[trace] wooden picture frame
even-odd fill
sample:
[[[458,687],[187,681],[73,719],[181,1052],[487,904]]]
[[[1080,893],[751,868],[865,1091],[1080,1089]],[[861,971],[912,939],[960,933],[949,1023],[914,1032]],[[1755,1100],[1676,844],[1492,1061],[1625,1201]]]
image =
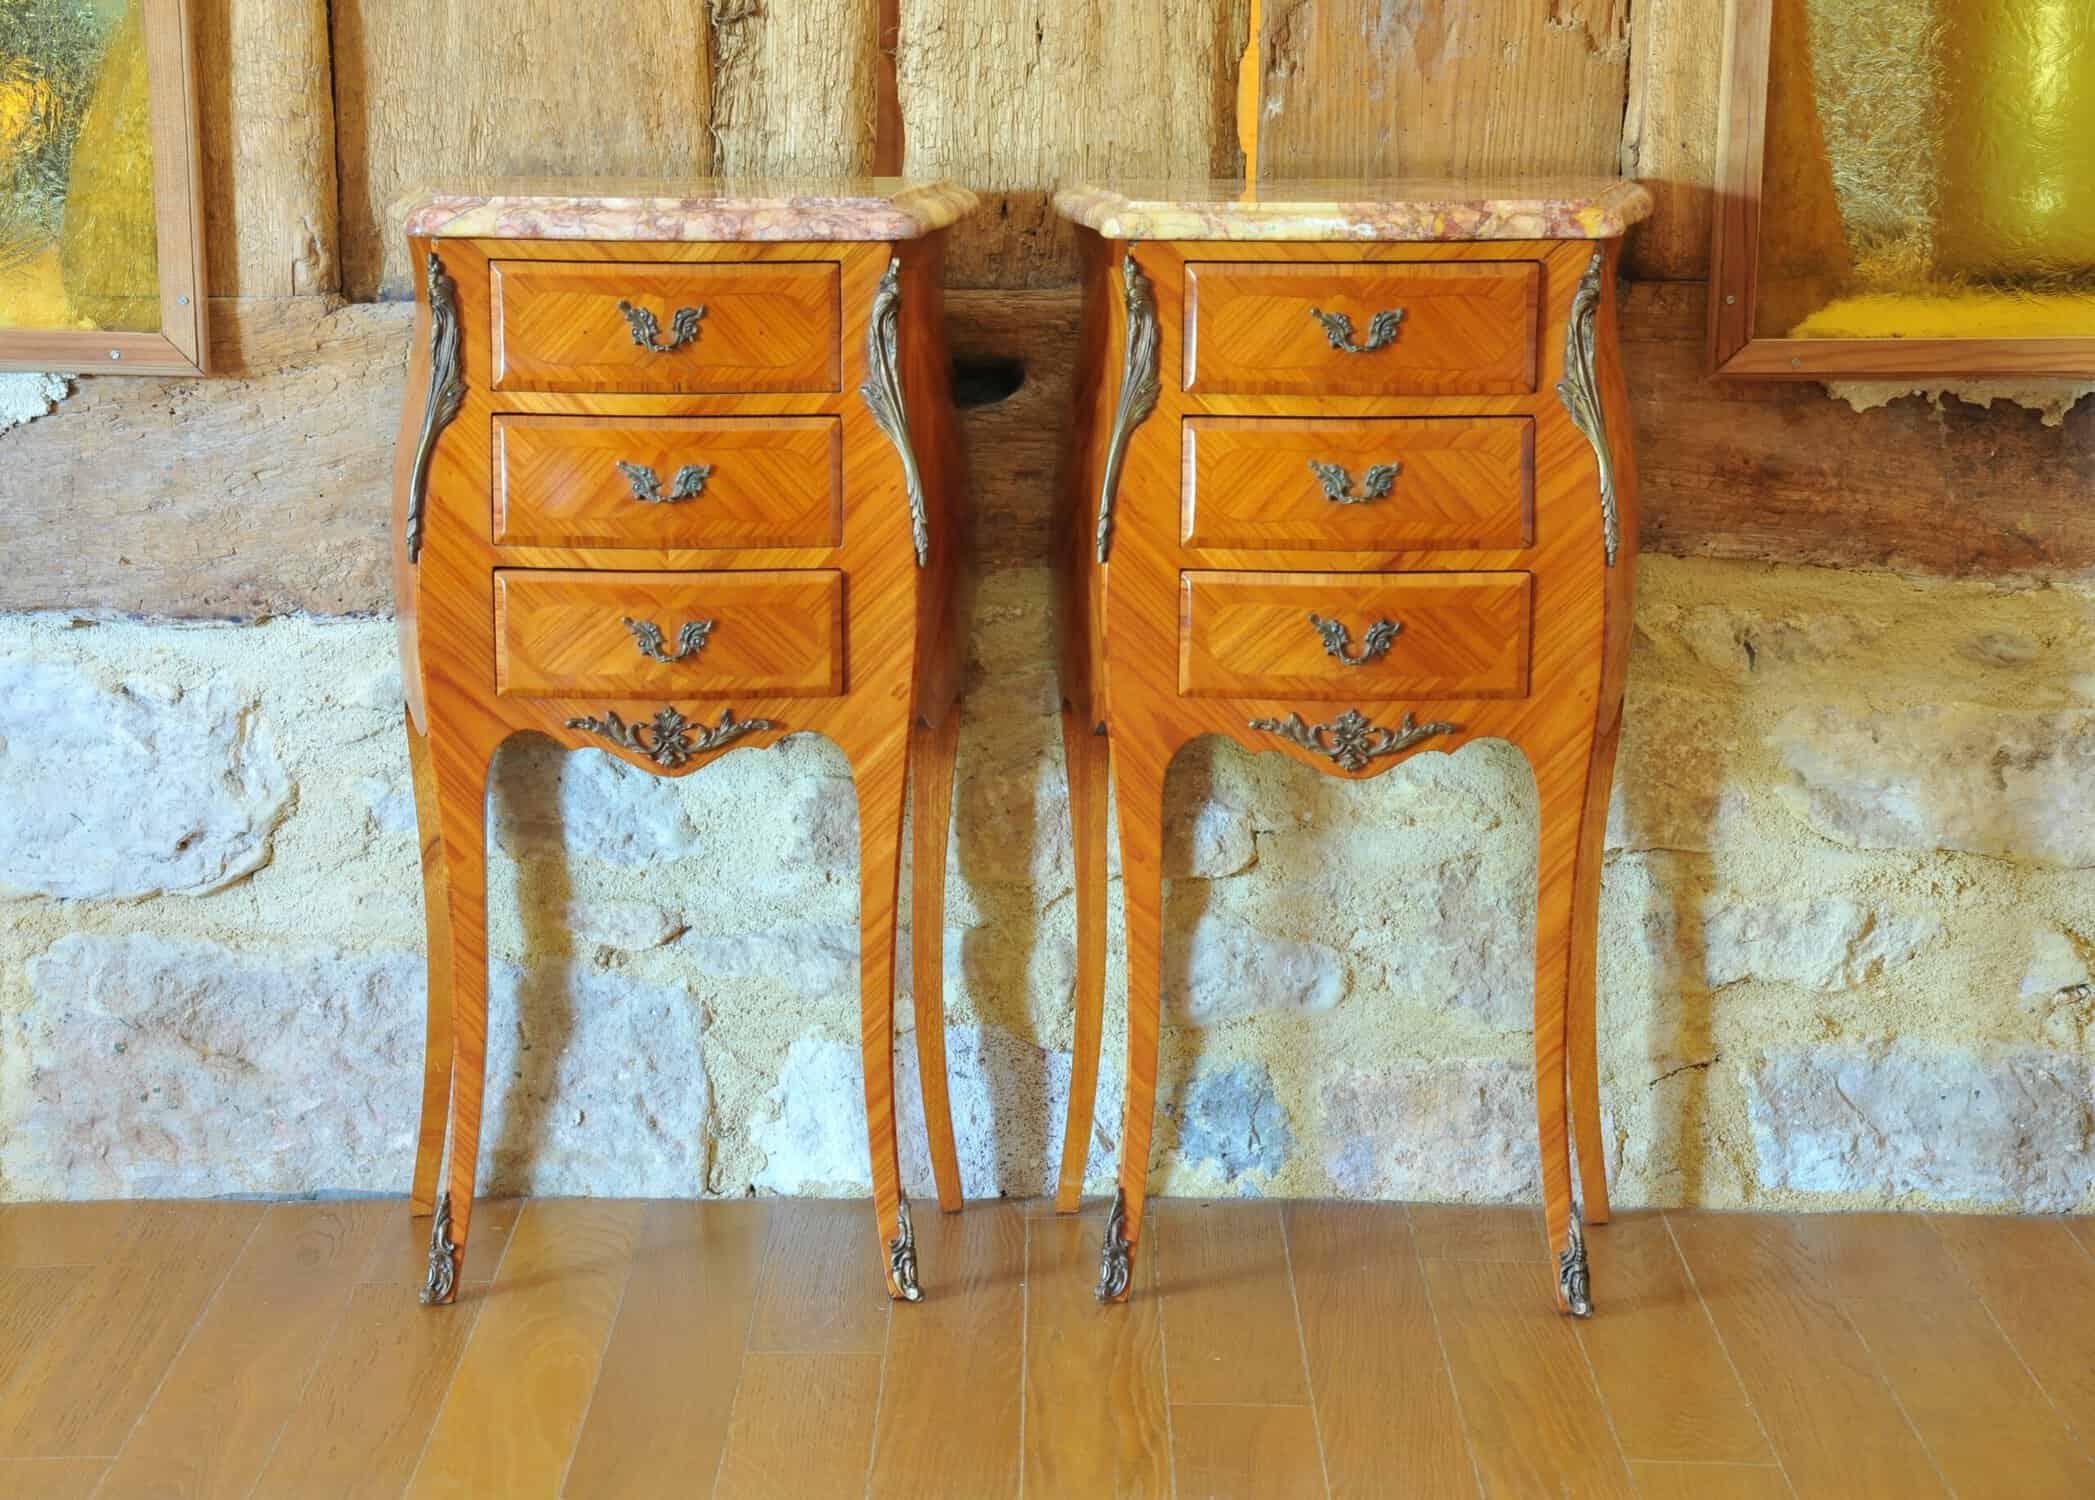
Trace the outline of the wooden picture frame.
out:
[[[0,329],[0,370],[159,375],[202,375],[209,371],[201,161],[193,23],[194,0],[142,0],[144,44],[148,77],[148,132],[153,154],[153,189],[161,327],[158,332],[22,328]]]
[[[1777,0],[1728,0],[1722,73],[1709,302],[1709,359],[1713,375],[1765,379],[1918,379],[1997,376],[2086,379],[2095,376],[2095,338],[1781,338],[1754,335],[1759,270],[1762,183],[1767,138],[1771,48]]]

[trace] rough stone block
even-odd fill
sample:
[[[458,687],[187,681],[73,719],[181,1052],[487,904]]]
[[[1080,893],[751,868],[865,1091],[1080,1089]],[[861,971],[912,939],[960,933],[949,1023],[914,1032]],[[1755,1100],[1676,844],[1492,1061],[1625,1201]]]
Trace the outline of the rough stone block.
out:
[[[1333,1182],[1348,1196],[1408,1200],[1531,1201],[1540,1193],[1532,1071],[1512,1062],[1403,1062],[1377,1071],[1341,1070],[1325,1083],[1320,1136]]]
[[[698,832],[680,796],[678,783],[652,775],[600,751],[567,752],[542,740],[511,740],[498,751],[492,774],[494,830],[502,848],[517,858],[572,853],[620,866],[638,867],[691,853],[698,845]]]
[[[180,686],[136,680],[106,691],[85,671],[69,663],[0,660],[0,893],[88,900],[134,900],[164,893],[198,895],[222,888],[269,862],[272,835],[291,804],[292,788],[253,700],[214,680],[188,691]]]
[[[1747,978],[1792,983],[1820,992],[1854,988],[1909,960],[1940,931],[1940,921],[1931,914],[1903,914],[1842,898],[1720,907],[1708,914],[1703,926],[1705,982],[1712,990]]]
[[[2085,954],[2080,945],[2070,934],[2046,928],[2032,934],[2030,962],[2020,986],[2020,994],[2026,998],[2050,996],[2065,990],[2088,985],[2092,979]]]
[[[2073,868],[2095,865],[2095,712],[2014,712],[1965,703],[1919,704],[1878,712],[1831,703],[1790,710],[1775,726],[1768,739],[1795,779],[1782,793],[1816,831],[1837,842],[1862,849],[1949,850]]]
[[[76,1198],[404,1190],[412,1164],[423,1057],[424,967],[417,954],[348,955],[330,951],[235,951],[207,942],[85,934],[62,938],[29,966],[30,1002],[20,1022],[29,1062],[29,1097],[0,1116],[0,1183],[11,1196]],[[681,991],[571,967],[495,967],[480,1178],[486,1192],[688,1195],[700,1191],[710,1098],[703,1070],[700,1009]]]
[[[704,974],[717,981],[772,981],[809,998],[844,995],[856,1001],[859,982],[859,931],[855,924],[801,924],[774,931],[686,937],[679,946]]]
[[[422,1058],[422,963],[411,955],[350,956],[334,952],[237,954],[216,944],[132,936],[78,935],[63,937],[28,965],[30,1000],[19,1021],[30,1073],[26,1100],[9,1102],[0,1116],[0,1175],[10,1196],[82,1198],[300,1192],[325,1187],[400,1191],[412,1162]]]
[[[1419,882],[1430,891],[1430,904],[1424,925],[1408,931],[1388,964],[1392,988],[1411,991],[1435,1006],[1451,1005],[1473,1012],[1494,1026],[1515,1031],[1533,1027],[1535,905],[1532,879],[1508,883],[1491,878],[1499,873],[1478,857],[1464,853],[1446,861]]]
[[[1349,978],[1342,954],[1324,944],[1281,937],[1220,916],[1207,915],[1194,926],[1182,960],[1167,947],[1164,983],[1174,1014],[1196,1025],[1212,1025],[1262,1011],[1328,1011],[1346,996]]]
[[[946,1038],[951,1103],[964,1194],[971,1198],[1052,1193],[1069,1088],[1070,1054],[1038,1047],[997,1027],[950,1026]],[[769,1104],[775,1114],[752,1122],[748,1135],[765,1162],[753,1181],[758,1188],[786,1194],[816,1191],[863,1193],[870,1191],[861,1058],[857,1045],[809,1033],[793,1040]],[[928,1198],[934,1193],[912,1037],[900,1037],[897,1056],[897,1128],[903,1185],[913,1197]],[[1100,1093],[1087,1177],[1102,1183],[1113,1168],[1123,1074],[1110,1056],[1102,1061]]]
[[[1731,773],[1732,745],[1741,727],[1738,705],[1721,697],[1677,686],[1657,684],[1632,674],[1625,704],[1624,723],[1605,842],[1609,849],[1707,852],[1721,845],[1720,827],[1735,819],[1745,795]]]
[[[579,941],[625,951],[640,951],[662,946],[678,936],[686,927],[680,915],[662,906],[643,902],[607,900],[570,902],[567,919],[569,929]]]
[[[496,967],[490,1001],[487,1109],[483,1124],[481,1177],[489,1193],[662,1197],[690,1197],[704,1192],[707,1142],[714,1129],[711,1089],[706,1071],[706,1018],[698,1001],[681,986],[649,984],[575,964]]]
[[[2095,1178],[2095,1102],[2086,1058],[2029,1047],[2004,1047],[1980,1053],[1901,1041],[1874,1048],[1843,1046],[1770,1053],[1746,1074],[1746,1105],[1763,1185],[1803,1192],[1862,1196],[1888,1203],[1915,1192],[1933,1199],[2056,1213],[2081,1207]]]
[[[1225,1180],[1233,1182],[1250,1173],[1268,1179],[1284,1167],[1293,1151],[1294,1135],[1286,1109],[1278,1099],[1270,1072],[1263,1063],[1246,1060],[1198,1073],[1187,1088],[1183,1104],[1172,1108],[1178,1119],[1178,1155],[1188,1163],[1215,1162]]]

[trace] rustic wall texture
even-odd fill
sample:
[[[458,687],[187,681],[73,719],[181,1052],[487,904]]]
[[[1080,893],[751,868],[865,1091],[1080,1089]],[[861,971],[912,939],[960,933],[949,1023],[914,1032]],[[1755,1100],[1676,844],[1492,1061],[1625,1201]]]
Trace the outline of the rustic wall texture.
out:
[[[1617,1179],[1626,1202],[2081,1206],[2095,1183],[2088,1032],[2095,1006],[2085,935],[2095,926],[2095,596],[2081,589],[1928,582],[1828,570],[1653,559],[1645,575],[1603,914],[1604,1074]],[[304,617],[250,625],[93,624],[50,613],[0,619],[0,955],[0,1182],[17,1197],[398,1189],[411,1151],[423,992],[414,833],[389,624]],[[1533,1194],[1528,1030],[1536,801],[1518,752],[1488,742],[1356,785],[1204,742],[1175,765],[1161,1181],[1165,1191],[1501,1199]],[[505,748],[495,777],[497,990],[489,1178],[501,1190],[654,1194],[865,1190],[856,1036],[854,799],[840,754],[800,737],[675,783],[528,739]],[[1033,1194],[1049,1184],[1069,1064],[1070,871],[1043,569],[1010,568],[984,581],[961,758],[947,983],[968,1191]],[[904,1061],[904,1161],[928,1189],[912,1066]],[[1107,1107],[1093,1156],[1103,1186],[1117,1106]]]
[[[902,165],[975,185],[988,208],[955,234],[951,308],[957,349],[1023,359],[1019,392],[966,414],[985,567],[961,753],[947,975],[956,1109],[969,1192],[1039,1193],[1050,1181],[1069,1066],[1070,871],[1043,567],[1074,339],[1071,245],[1046,205],[1055,184],[1086,172],[1241,172],[1234,68],[1248,38],[1245,0],[1175,0],[1114,19],[1045,2],[622,0],[578,33],[534,0],[505,41],[385,0],[207,0],[200,6],[215,354],[223,376],[201,382],[0,376],[0,1198],[403,1189],[421,1064],[422,929],[383,537],[407,318],[402,289],[385,206],[406,181],[447,171],[837,171]],[[1661,208],[1632,243],[1624,325],[1645,485],[1646,551],[1601,928],[1602,1053],[1611,1163],[1625,1204],[2095,1207],[2095,520],[2095,416],[1899,401],[1859,413],[1811,388],[1713,385],[1700,369],[1720,0],[1267,0],[1259,81],[1260,167],[1269,174],[1627,169],[1652,183]],[[1355,785],[1204,741],[1175,764],[1159,1188],[1168,1192],[1516,1199],[1534,1195],[1529,1030],[1535,795],[1518,753],[1487,742]],[[495,1190],[658,1194],[865,1191],[856,1036],[854,799],[840,754],[806,736],[664,783],[601,755],[512,741],[495,776],[492,1101],[483,1162]],[[1095,1187],[1115,1149],[1121,988],[1117,928]],[[929,1192],[912,1057],[902,1059],[905,1177]]]

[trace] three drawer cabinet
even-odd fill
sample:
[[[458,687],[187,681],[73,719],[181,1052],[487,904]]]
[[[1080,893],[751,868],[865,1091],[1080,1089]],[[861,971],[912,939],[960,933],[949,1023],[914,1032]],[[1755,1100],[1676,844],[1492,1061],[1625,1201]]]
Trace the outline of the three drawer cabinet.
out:
[[[1075,1058],[1057,1207],[1077,1208],[1091,1135],[1104,992],[1107,784],[1118,807],[1129,970],[1128,1058],[1118,1185],[1105,1230],[1099,1296],[1125,1298],[1144,1221],[1160,1025],[1163,801],[1167,766],[1186,740],[1212,733],[1351,779],[1379,775],[1413,753],[1497,736],[1525,752],[1541,794],[1534,1053],[1543,1193],[1562,1309],[1583,1316],[1592,1309],[1583,1224],[1608,1218],[1595,1036],[1595,942],[1605,819],[1619,729],[1636,545],[1636,491],[1613,317],[1613,270],[1621,235],[1650,209],[1636,184],[1606,179],[1464,185],[1387,183],[1272,185],[1157,183],[1067,189],[1056,206],[1083,228],[1086,281],[1071,484],[1061,553],[1060,664],[1077,890]],[[1574,1127],[1582,1213],[1574,1205],[1570,1144]]]
[[[974,206],[962,189],[857,179],[826,183],[490,184],[419,194],[403,211],[419,299],[395,477],[395,565],[410,749],[421,834],[430,971],[427,1057],[411,1211],[433,1217],[426,1302],[454,1299],[468,1242],[478,1157],[487,1031],[486,786],[495,748],[518,730],[606,752],[660,775],[682,776],[728,751],[811,730],[837,741],[852,765],[859,810],[862,1033],[878,1262],[891,1297],[920,1297],[913,1227],[900,1191],[893,1100],[894,950],[904,803],[914,781],[913,944],[916,1041],[939,1201],[957,1210],[961,1195],[944,1079],[943,888],[964,642],[962,475],[942,320],[943,229]]]

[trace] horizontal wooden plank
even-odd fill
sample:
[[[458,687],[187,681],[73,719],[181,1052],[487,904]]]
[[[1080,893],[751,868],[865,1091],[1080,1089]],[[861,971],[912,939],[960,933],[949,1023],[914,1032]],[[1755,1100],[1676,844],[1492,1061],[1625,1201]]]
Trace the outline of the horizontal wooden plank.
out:
[[[1622,314],[1624,361],[1631,387],[1646,551],[1962,578],[2065,576],[2095,566],[2095,529],[2088,526],[2086,497],[2095,478],[2095,403],[2082,402],[2056,427],[2044,427],[2040,413],[2000,401],[1985,409],[1946,398],[1940,409],[1912,398],[1859,414],[1815,383],[1712,380],[1705,366],[1706,290],[1702,283],[1632,283]]]
[[[0,572],[0,609],[44,609],[241,619],[300,610],[339,615],[390,609],[389,512],[392,454],[412,308],[404,304],[335,306],[320,298],[217,301],[211,321],[214,366],[229,379],[84,378],[53,414],[0,434],[0,512],[9,516],[10,557]]]
[[[217,301],[212,319],[214,359],[226,378],[187,380],[85,378],[52,415],[0,434],[0,506],[10,517],[14,551],[0,575],[0,609],[244,619],[299,610],[328,614],[386,612],[392,603],[387,537],[391,464],[411,308],[298,299]],[[1711,380],[1703,366],[1705,292],[1701,283],[1631,283],[1621,313],[1648,552],[1968,578],[2057,579],[2095,568],[2095,535],[2082,498],[2095,478],[2095,405],[2083,403],[2054,428],[2023,408],[1906,401],[1859,414],[1815,385]],[[996,360],[1023,366],[1016,391],[962,411],[971,462],[976,550],[987,567],[1045,563],[1050,555],[1077,342],[1077,292],[953,291],[946,306],[963,388],[993,393]]]

